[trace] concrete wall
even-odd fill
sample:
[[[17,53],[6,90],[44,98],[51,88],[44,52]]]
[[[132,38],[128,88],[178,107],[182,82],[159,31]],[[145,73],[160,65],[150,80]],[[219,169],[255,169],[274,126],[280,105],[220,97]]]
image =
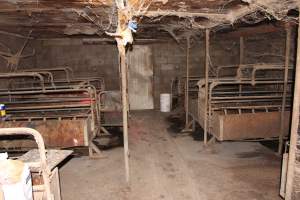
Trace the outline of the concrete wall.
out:
[[[118,56],[117,48],[113,45],[97,45],[83,44],[81,40],[72,39],[74,40],[65,39],[67,40],[57,40],[39,41],[37,47],[36,66],[40,68],[60,66],[68,66],[72,68],[74,72],[75,76],[82,77],[90,76],[97,77],[104,77],[107,89],[114,90],[119,88]]]
[[[154,85],[155,105],[157,109],[159,106],[159,97],[160,93],[170,92],[170,84],[172,79],[179,76],[185,76],[186,72],[186,45],[184,44],[179,45],[173,42],[163,44],[152,44],[154,64],[155,64],[154,73]],[[272,33],[262,34],[255,36],[244,38],[244,63],[256,63],[260,62],[271,63],[284,63],[285,47],[285,35],[284,31],[279,33]],[[216,36],[211,38],[210,43],[210,55],[211,65],[216,66],[238,64],[239,62],[239,38],[224,38]],[[190,75],[204,77],[205,69],[205,44],[202,40],[201,41],[193,42],[190,51],[190,57],[189,61],[190,65]],[[293,64],[293,60],[295,49],[294,40],[294,36],[293,34],[291,56],[291,64]]]
[[[186,45],[183,44],[179,45],[174,42],[163,44],[155,44],[151,45],[153,50],[155,68],[154,69],[154,86],[155,104],[157,109],[159,106],[159,97],[160,93],[169,93],[171,80],[176,77],[185,76],[186,74]],[[238,58],[239,54],[237,45],[239,45],[234,41],[228,41],[212,40],[210,48],[211,52],[211,61],[213,65],[226,65],[231,64],[238,63]],[[193,42],[190,49],[189,63],[190,65],[190,75],[204,77],[205,65],[205,46],[204,42],[198,42]]]
[[[260,62],[273,63],[277,62],[278,63],[284,63],[285,59],[285,51],[286,33],[284,32],[279,32],[275,33],[271,33],[263,34],[256,36],[245,38],[245,63],[251,63]],[[295,38],[295,32],[292,32],[291,41],[291,60],[294,60],[295,56],[295,47],[296,49],[295,43],[296,45]]]
[[[0,34],[0,46],[1,56],[4,52],[4,54],[10,53],[15,55],[23,46],[26,40],[22,38]],[[23,68],[23,66],[35,66],[35,59],[36,61],[35,55],[33,56],[28,57],[19,59],[19,66],[17,67],[8,67],[8,63],[7,60],[0,56],[0,71],[1,73],[6,72],[13,72],[19,70]],[[22,55],[28,55],[32,54],[34,49],[35,43],[33,40],[29,40],[24,49]],[[0,88],[7,88],[9,83],[10,83],[9,79],[5,78],[1,78],[0,81]]]
[[[185,45],[178,45],[177,43],[171,42],[172,43],[160,44],[153,44],[152,47],[154,54],[154,62],[159,71],[161,78],[161,88],[160,86],[162,92],[167,92],[169,91],[166,85],[170,80],[176,76],[180,76],[185,75],[186,71],[186,49]],[[211,57],[211,61],[213,65],[225,65],[237,63],[239,54],[236,42],[234,41],[211,41],[210,52]],[[202,42],[198,42],[191,45],[189,60],[190,66],[190,74],[196,76],[204,76],[205,62],[205,44]]]
[[[104,77],[106,84],[108,90],[117,90],[119,87],[119,80],[118,53],[115,45],[87,44],[83,44],[82,40],[78,39],[67,39],[63,40],[58,40],[37,41],[29,43],[26,51],[30,50],[30,45],[35,47],[36,51],[36,56],[22,61],[20,68],[26,68],[26,66],[47,67],[63,66],[67,65],[73,69],[76,76],[100,76]],[[154,66],[154,86],[155,107],[159,108],[159,97],[160,93],[170,92],[170,84],[172,79],[179,76],[185,76],[186,58],[186,44],[183,43],[179,45],[174,41],[163,43],[146,44],[151,47]],[[285,33],[270,33],[251,37],[245,38],[245,63],[268,62],[284,62],[285,37]],[[217,36],[211,38],[210,45],[210,49],[211,65],[222,65],[239,64],[239,38],[222,38]],[[203,41],[193,41],[190,50],[190,74],[196,76],[200,76],[204,77],[205,55],[205,45]],[[19,40],[12,45],[15,50],[22,40]],[[10,43],[14,41],[6,40]]]

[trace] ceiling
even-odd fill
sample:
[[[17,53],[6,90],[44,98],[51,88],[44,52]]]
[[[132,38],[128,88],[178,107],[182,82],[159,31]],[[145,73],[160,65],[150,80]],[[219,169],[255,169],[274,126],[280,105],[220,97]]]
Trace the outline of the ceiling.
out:
[[[132,6],[132,15],[139,21],[139,29],[136,35],[139,38],[162,38],[172,36],[184,35],[186,32],[191,33],[200,33],[199,29],[209,28],[213,30],[228,29],[244,26],[251,26],[257,23],[267,23],[275,20],[289,20],[292,18],[297,18],[298,12],[290,12],[298,9],[297,8],[296,0],[180,0],[128,0],[128,4]],[[89,36],[96,36],[107,37],[104,32],[107,31],[113,31],[116,27],[116,15],[117,11],[114,0],[0,0],[0,33],[12,33],[22,35],[27,35],[29,31],[33,31],[31,36],[37,38],[52,38],[68,36],[76,37]]]

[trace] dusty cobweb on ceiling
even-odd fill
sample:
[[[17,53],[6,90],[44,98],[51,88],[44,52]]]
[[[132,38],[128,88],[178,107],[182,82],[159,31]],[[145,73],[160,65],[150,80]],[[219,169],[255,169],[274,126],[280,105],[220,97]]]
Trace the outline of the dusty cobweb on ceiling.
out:
[[[7,67],[9,71],[14,72],[12,71],[17,71],[19,64],[21,60],[22,59],[34,56],[35,54],[35,50],[33,49],[31,53],[27,54],[25,54],[23,53],[27,45],[31,35],[32,31],[30,31],[22,46],[21,46],[17,52],[13,53],[13,51],[7,46],[4,43],[0,43],[0,45],[3,49],[3,47],[7,50],[5,51],[0,51],[0,58],[4,59],[7,62],[6,67]]]

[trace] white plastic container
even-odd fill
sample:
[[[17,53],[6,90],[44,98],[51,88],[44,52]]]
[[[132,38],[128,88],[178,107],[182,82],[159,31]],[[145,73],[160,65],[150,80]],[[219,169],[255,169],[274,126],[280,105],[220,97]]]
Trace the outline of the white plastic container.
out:
[[[31,175],[29,169],[29,167],[21,161],[19,160],[12,160],[8,159],[8,157],[7,153],[2,153],[4,154],[0,154],[0,185],[1,189],[0,198],[1,199],[4,197],[5,200],[33,200]]]
[[[23,172],[21,176],[21,180],[18,182],[14,184],[3,185],[2,188],[5,200],[33,200],[32,185],[31,175],[29,169],[29,168],[25,163],[24,167]]]
[[[163,112],[170,112],[171,106],[171,95],[168,93],[162,93],[164,94],[160,94],[160,111]]]

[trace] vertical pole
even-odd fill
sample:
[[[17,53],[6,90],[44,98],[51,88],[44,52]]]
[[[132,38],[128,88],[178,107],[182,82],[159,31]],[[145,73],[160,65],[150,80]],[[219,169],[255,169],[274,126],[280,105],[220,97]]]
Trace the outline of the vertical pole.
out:
[[[128,70],[127,69],[126,58],[125,47],[121,44],[118,43],[119,57],[120,70],[121,82],[122,103],[123,125],[123,129],[124,147],[124,152],[125,168],[126,182],[128,183],[130,179],[129,166],[129,156],[128,137],[128,109],[128,105],[127,78],[127,74]]]
[[[210,34],[210,31],[211,30],[207,29],[205,31],[205,99],[204,124],[204,145],[207,145],[208,135],[208,122],[209,120],[207,115],[208,105],[208,87],[209,69],[209,43],[210,37],[209,39]]]
[[[241,35],[239,45],[240,48],[239,49],[239,69],[240,67],[244,62],[244,39]],[[241,97],[242,88],[242,84],[240,84],[239,87],[239,94]]]
[[[285,200],[292,200],[293,189],[295,173],[296,152],[297,146],[297,141],[299,140],[298,135],[299,120],[300,94],[300,36],[300,26],[298,26],[297,51],[297,56],[295,77],[294,90],[293,110],[292,115],[291,129],[290,136],[290,143],[289,154],[288,165],[287,176],[286,191]],[[299,21],[300,23],[300,18]]]
[[[285,130],[285,118],[285,114],[286,98],[287,94],[288,78],[288,72],[290,56],[291,37],[291,29],[290,26],[286,27],[286,41],[285,56],[285,60],[284,79],[283,92],[282,103],[280,121],[280,132],[278,150],[278,152],[279,156],[282,152],[283,148],[283,141]]]
[[[188,131],[189,127],[189,59],[190,39],[191,38],[187,37],[186,42],[186,78],[185,99],[185,131]]]
[[[239,63],[240,65],[244,63],[244,37],[241,36],[240,38],[239,47],[240,47],[239,52]]]

